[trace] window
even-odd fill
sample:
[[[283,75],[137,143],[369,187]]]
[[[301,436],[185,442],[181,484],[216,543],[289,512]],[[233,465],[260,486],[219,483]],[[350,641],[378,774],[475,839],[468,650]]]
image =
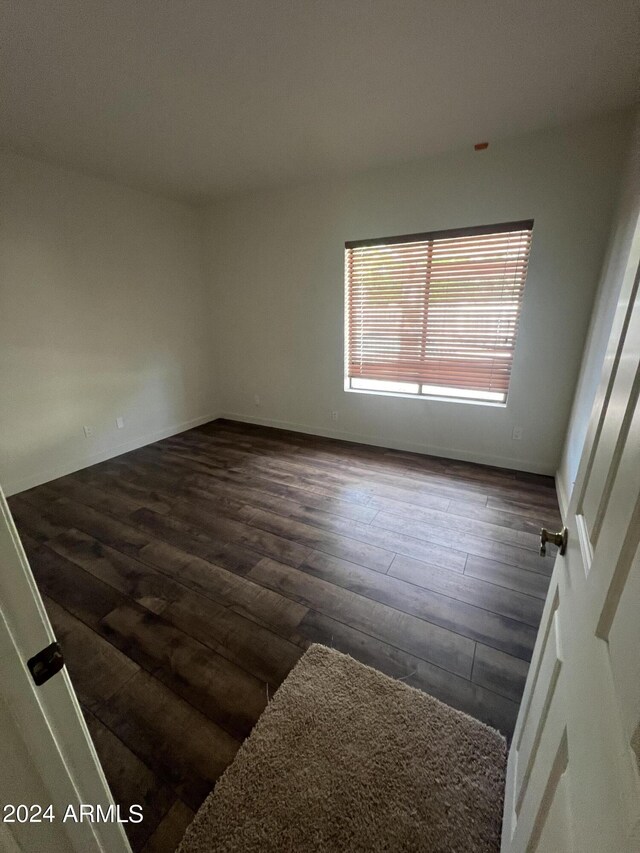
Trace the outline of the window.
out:
[[[347,321],[346,387],[350,390],[402,394],[499,403],[506,403],[530,248],[533,220],[511,223],[345,243],[345,266]]]

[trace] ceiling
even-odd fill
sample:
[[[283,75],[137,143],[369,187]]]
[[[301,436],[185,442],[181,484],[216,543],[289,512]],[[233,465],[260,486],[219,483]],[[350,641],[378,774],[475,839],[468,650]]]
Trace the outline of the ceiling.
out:
[[[603,112],[632,102],[638,91],[638,2],[626,0],[0,0],[0,141],[12,148],[151,190],[195,200],[419,157]]]

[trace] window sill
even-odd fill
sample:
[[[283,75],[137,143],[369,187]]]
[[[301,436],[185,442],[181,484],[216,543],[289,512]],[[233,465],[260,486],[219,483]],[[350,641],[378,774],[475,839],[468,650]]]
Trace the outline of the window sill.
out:
[[[507,407],[507,402],[484,401],[446,396],[440,396],[421,394],[414,394],[373,390],[357,389],[346,387],[344,389],[345,393],[396,398],[411,400],[438,402],[460,404],[503,409]]]

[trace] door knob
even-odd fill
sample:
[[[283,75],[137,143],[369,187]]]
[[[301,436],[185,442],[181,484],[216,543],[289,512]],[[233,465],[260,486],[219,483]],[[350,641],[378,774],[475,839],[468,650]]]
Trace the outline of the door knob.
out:
[[[564,555],[567,547],[568,533],[567,527],[565,525],[560,532],[554,533],[550,532],[545,528],[541,528],[540,535],[540,556],[546,556],[546,546],[548,542],[556,545],[559,549],[560,555]]]

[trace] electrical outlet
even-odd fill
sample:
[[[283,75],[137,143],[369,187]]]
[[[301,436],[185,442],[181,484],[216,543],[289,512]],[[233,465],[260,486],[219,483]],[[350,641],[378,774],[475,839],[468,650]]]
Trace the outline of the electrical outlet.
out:
[[[254,403],[256,406],[260,406],[261,404],[261,399],[259,395],[255,393],[254,398]]]
[[[331,413],[331,417],[332,421],[337,422],[338,420],[339,415],[338,411],[332,411]]]
[[[94,434],[94,430],[92,426],[86,425],[82,428],[84,429],[84,433],[86,438],[92,438]]]
[[[116,418],[116,425],[118,429],[123,429],[124,427],[124,419],[121,415]]]
[[[512,434],[512,439],[515,440],[522,440],[523,436],[523,427],[519,426],[515,426],[513,429]]]

